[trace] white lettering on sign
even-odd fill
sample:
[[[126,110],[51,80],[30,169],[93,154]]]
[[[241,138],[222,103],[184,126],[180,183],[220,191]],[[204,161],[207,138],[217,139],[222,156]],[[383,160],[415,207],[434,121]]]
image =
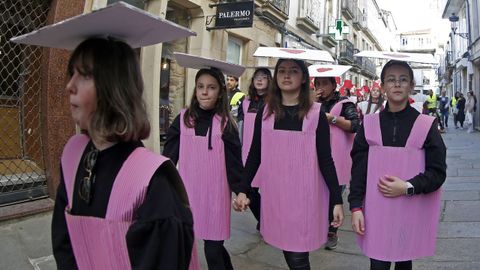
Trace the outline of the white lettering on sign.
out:
[[[219,16],[220,20],[222,18],[232,18],[245,17],[250,16],[251,12],[250,10],[242,10],[240,11],[234,11],[224,12],[220,12],[218,16]]]

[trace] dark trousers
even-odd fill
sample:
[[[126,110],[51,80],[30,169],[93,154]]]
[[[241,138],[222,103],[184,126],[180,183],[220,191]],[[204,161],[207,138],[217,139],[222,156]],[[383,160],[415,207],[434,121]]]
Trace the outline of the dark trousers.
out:
[[[309,257],[309,252],[297,252],[283,251],[284,256],[288,266],[290,270],[310,270]]]
[[[379,261],[380,260],[370,259],[371,265],[370,270],[389,270],[391,265],[391,262]],[[402,262],[395,262],[395,270],[412,270],[412,261],[404,261]]]
[[[448,124],[449,110],[447,109],[439,111],[441,112],[441,117],[445,127],[448,127]]]
[[[204,250],[207,263],[209,270],[233,270],[233,268],[230,257],[227,251],[224,246],[224,241],[204,240]]]
[[[250,202],[249,208],[250,208],[254,216],[258,223],[257,224],[257,230],[259,230],[261,205],[261,196],[258,188],[251,188],[249,192],[249,196]]]

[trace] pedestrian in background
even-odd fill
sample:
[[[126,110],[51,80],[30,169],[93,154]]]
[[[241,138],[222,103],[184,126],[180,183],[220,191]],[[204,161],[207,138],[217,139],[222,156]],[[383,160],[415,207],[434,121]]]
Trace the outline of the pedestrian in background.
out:
[[[145,149],[141,141],[150,135],[150,125],[142,96],[144,90],[143,81],[136,53],[129,44],[133,44],[137,47],[147,46],[166,41],[159,31],[178,38],[194,35],[191,31],[134,8],[124,3],[118,3],[102,9],[57,23],[16,39],[16,42],[68,49],[75,48],[68,62],[68,82],[65,89],[68,93],[72,118],[82,132],[70,138],[64,148],[61,160],[61,177],[57,192],[52,220],[52,241],[53,253],[58,269],[187,269],[191,259],[193,240],[193,223],[185,188],[173,163],[166,158]],[[93,21],[100,23],[107,20],[114,27],[103,33],[96,27],[92,29],[87,26]],[[135,23],[131,20],[151,30],[144,36],[138,35]],[[80,20],[85,26],[80,34],[77,24]],[[128,18],[118,18],[117,13],[129,14]],[[120,40],[114,36],[119,32],[123,33]]]
[[[279,59],[275,68],[272,91],[265,107],[257,112],[252,143],[246,163],[244,181],[252,186],[260,188],[262,198],[261,207],[261,234],[267,243],[282,250],[289,269],[310,269],[309,252],[319,248],[327,241],[329,199],[334,206],[332,226],[339,227],[343,221],[342,198],[330,149],[330,135],[327,117],[319,104],[312,101],[309,86],[309,73],[304,61],[295,59]]]
[[[457,104],[459,97],[459,92],[455,92],[454,96],[452,97],[450,101],[450,105],[453,116],[453,120],[455,128],[456,130],[458,127],[458,122],[457,118],[458,112]]]
[[[465,122],[467,123],[468,127],[468,133],[472,133],[474,130],[474,113],[476,110],[476,102],[473,93],[473,91],[468,91],[467,96],[465,108]]]
[[[244,93],[238,88],[239,84],[239,78],[235,76],[227,76],[226,86],[227,88],[227,93],[229,108],[232,115],[235,121],[239,121],[238,117],[241,112],[240,113],[241,107],[241,103],[245,96],[245,93]]]
[[[168,132],[163,154],[171,159],[178,167],[186,188],[190,200],[194,222],[195,238],[204,240],[204,251],[209,270],[216,270],[233,269],[230,257],[224,246],[224,241],[230,238],[231,192],[238,194],[237,200],[244,210],[249,201],[245,194],[249,189],[241,187],[242,165],[240,140],[236,124],[229,111],[226,85],[224,72],[239,75],[245,71],[243,67],[216,60],[185,54],[174,53],[179,66],[194,68],[199,66],[208,68],[201,68],[195,75],[195,86],[189,107],[183,110],[174,120]]]
[[[352,228],[358,236],[358,242],[363,253],[370,258],[370,270],[390,270],[391,262],[395,262],[395,270],[412,270],[412,259],[434,255],[436,237],[440,212],[440,188],[446,179],[446,149],[438,130],[435,118],[420,113],[409,105],[409,95],[414,86],[413,70],[406,62],[391,60],[383,68],[381,74],[382,87],[387,93],[387,106],[382,112],[365,116],[363,125],[358,131],[351,154],[353,162],[349,199],[352,216]]]
[[[445,128],[448,128],[448,121],[450,106],[450,101],[448,97],[446,96],[446,92],[447,91],[443,90],[441,91],[441,95],[438,100],[438,106],[440,111],[441,117],[441,121],[443,121]]]
[[[458,111],[457,116],[457,122],[460,123],[460,129],[463,129],[464,127],[465,115],[465,109],[466,101],[464,97],[463,93],[459,93],[459,97],[457,101],[457,107]],[[457,123],[456,124],[457,126]]]

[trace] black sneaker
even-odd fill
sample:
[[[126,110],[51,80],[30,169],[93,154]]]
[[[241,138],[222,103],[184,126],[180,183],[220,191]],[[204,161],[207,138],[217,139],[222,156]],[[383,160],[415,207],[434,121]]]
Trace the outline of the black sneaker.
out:
[[[332,232],[329,232],[327,241],[325,245],[325,249],[328,250],[335,250],[337,246],[338,241],[338,237],[336,233]]]

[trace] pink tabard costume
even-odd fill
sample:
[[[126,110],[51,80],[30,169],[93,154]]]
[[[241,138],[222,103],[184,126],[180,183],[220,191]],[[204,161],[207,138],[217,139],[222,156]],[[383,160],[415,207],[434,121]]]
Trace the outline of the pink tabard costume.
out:
[[[382,195],[377,186],[380,177],[387,175],[396,176],[402,179],[407,180],[425,171],[425,152],[422,148],[434,118],[426,115],[419,115],[414,124],[405,147],[393,147],[383,146],[379,113],[365,116],[364,122],[365,136],[369,145],[367,179],[367,183],[364,208],[365,220],[365,235],[358,237],[360,247],[366,256],[377,260],[388,261],[405,261],[427,256],[434,255],[436,238],[440,209],[440,190],[427,194],[418,194],[411,197],[401,196],[394,198],[387,198]]]
[[[75,135],[68,141],[64,149],[61,160],[68,201],[68,205],[65,214],[69,235],[78,268],[83,269],[116,270],[131,269],[128,253],[126,239],[127,230],[134,221],[134,215],[139,206],[143,203],[150,180],[160,165],[167,160],[164,156],[153,153],[142,147],[135,149],[123,164],[114,182],[109,200],[105,218],[72,215],[69,213],[72,206],[75,177],[82,154],[90,139],[85,135]]]
[[[353,145],[355,134],[353,133],[347,132],[338,127],[334,124],[330,124],[330,132],[332,157],[334,161],[337,175],[338,179],[340,185],[346,185],[350,183],[352,160],[350,155]],[[330,112],[334,116],[339,117],[344,103],[352,102],[348,99],[344,99],[335,104]]]
[[[212,149],[208,149],[208,136],[195,136],[195,129],[186,127],[183,120],[184,110],[180,114],[180,149],[178,167],[186,188],[193,215],[195,238],[206,240],[227,240],[230,236],[230,207],[231,192],[228,184],[226,171],[224,145],[222,138],[222,134],[220,118],[217,114],[212,120],[212,136],[211,141],[212,145]]]
[[[256,116],[256,112],[252,113],[253,112],[248,112],[248,109],[250,104],[250,100],[246,98],[242,104],[243,108],[244,117],[243,126],[243,130],[242,151],[242,160],[244,165],[246,164],[246,160],[250,149],[253,137],[254,125]]]
[[[311,251],[320,248],[326,241],[328,229],[328,212],[329,192],[318,165],[316,149],[316,131],[318,124],[321,104],[315,103],[303,121],[302,131],[274,130],[274,114],[263,121],[261,136],[261,163],[252,186],[260,188],[262,196],[261,213],[261,233],[265,241],[273,246],[286,251],[303,252]],[[265,112],[269,111],[266,106]]]

